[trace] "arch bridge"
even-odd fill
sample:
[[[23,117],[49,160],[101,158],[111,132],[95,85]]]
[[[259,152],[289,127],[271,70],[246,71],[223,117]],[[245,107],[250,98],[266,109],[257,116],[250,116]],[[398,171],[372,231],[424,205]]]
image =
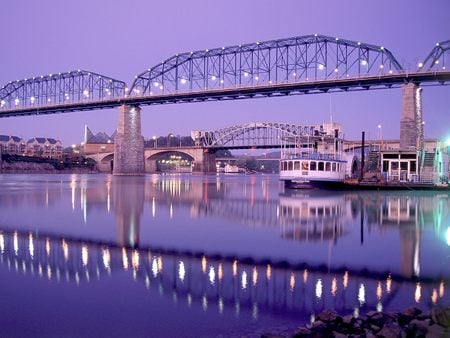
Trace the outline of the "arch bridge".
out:
[[[115,153],[115,174],[141,174],[144,170],[143,143],[140,134],[140,105],[146,105],[225,100],[345,91],[376,89],[399,87],[403,88],[403,105],[401,127],[401,146],[420,148],[423,133],[420,85],[448,84],[450,80],[450,71],[446,69],[450,52],[450,40],[438,43],[424,60],[413,70],[405,70],[387,47],[316,34],[310,35],[181,53],[175,55],[137,75],[130,88],[122,81],[87,71],[75,71],[28,78],[11,82],[0,89],[0,117],[47,114],[120,107]]]
[[[301,125],[273,122],[260,122],[256,123],[250,123],[232,126],[212,131],[194,131],[190,133],[196,145],[209,148],[218,149],[236,149],[259,148],[279,148],[282,146],[293,146],[295,142],[301,139],[320,137],[332,131],[328,130],[326,124],[320,125]],[[328,128],[333,125],[329,124]]]

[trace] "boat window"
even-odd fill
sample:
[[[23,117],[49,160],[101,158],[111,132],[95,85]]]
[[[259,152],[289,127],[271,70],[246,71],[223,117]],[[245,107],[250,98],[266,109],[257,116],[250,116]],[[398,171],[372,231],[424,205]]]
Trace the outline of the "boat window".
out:
[[[294,164],[294,170],[300,170],[300,161],[295,161]]]
[[[336,163],[333,162],[332,165],[332,171],[336,171]]]
[[[318,162],[318,170],[320,171],[324,171],[324,162]]]
[[[391,162],[391,170],[398,170],[399,166],[399,162],[393,162],[395,161]]]
[[[302,170],[306,170],[305,171],[309,170],[309,162],[307,161],[302,161]]]
[[[294,162],[290,161],[288,163],[288,170],[293,170],[293,163]]]
[[[315,161],[311,161],[310,164],[310,170],[313,171],[317,170],[316,167],[316,163]]]
[[[403,170],[408,170],[408,162],[400,162],[400,169]]]
[[[383,172],[388,172],[389,162],[389,161],[384,160],[383,163]]]
[[[325,170],[327,171],[331,171],[331,163],[330,162],[326,162],[325,165]]]
[[[410,171],[411,173],[415,173],[416,171],[416,161],[411,161],[410,164]]]

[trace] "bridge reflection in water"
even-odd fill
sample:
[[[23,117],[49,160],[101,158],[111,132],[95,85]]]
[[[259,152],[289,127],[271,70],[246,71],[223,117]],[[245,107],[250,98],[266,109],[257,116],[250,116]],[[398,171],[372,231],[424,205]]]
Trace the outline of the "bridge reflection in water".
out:
[[[90,242],[44,234],[2,231],[0,235],[0,261],[10,269],[19,273],[28,274],[58,282],[83,283],[105,278],[119,271],[127,271],[134,280],[142,283],[151,292],[172,297],[174,302],[200,303],[204,310],[225,311],[235,311],[238,316],[241,308],[250,308],[255,318],[260,310],[275,312],[279,310],[293,315],[301,313],[314,314],[326,308],[333,308],[342,313],[357,313],[374,309],[378,310],[401,307],[402,302],[408,299],[419,306],[425,304],[437,304],[448,302],[448,280],[437,281],[394,277],[389,274],[373,276],[369,274],[356,271],[341,271],[329,272],[307,267],[303,268],[267,263],[254,263],[242,262],[236,259],[203,256],[199,257],[186,253],[154,251],[149,248],[135,249],[122,247],[109,243]]]
[[[9,269],[58,282],[66,281],[79,284],[110,276],[120,271],[127,271],[136,282],[140,282],[151,292],[172,297],[174,302],[199,303],[205,310],[234,311],[238,316],[242,308],[249,309],[256,319],[260,311],[298,315],[312,315],[326,308],[333,308],[342,313],[401,308],[405,303],[425,307],[436,304],[449,304],[450,300],[448,289],[449,275],[425,275],[420,272],[421,238],[423,230],[431,227],[438,236],[445,234],[444,220],[448,217],[448,196],[435,194],[377,193],[366,194],[283,191],[279,194],[270,190],[278,189],[272,178],[252,178],[244,180],[228,180],[221,176],[199,178],[178,176],[135,178],[107,177],[105,181],[97,181],[97,186],[74,176],[70,185],[73,209],[80,205],[86,222],[93,207],[115,211],[118,241],[81,238],[76,236],[15,229],[5,226],[0,231],[0,259]],[[336,243],[352,233],[359,232],[359,239],[362,245],[368,233],[398,228],[401,266],[398,271],[381,271],[349,266],[339,267],[305,261],[296,263],[267,258],[213,254],[199,250],[184,250],[140,243],[141,219],[146,204],[153,218],[157,213],[166,212],[172,219],[180,206],[188,207],[191,218],[220,217],[252,227],[278,227],[282,239],[286,241]],[[43,193],[15,192],[15,202],[42,206],[58,199],[58,190],[50,189]]]

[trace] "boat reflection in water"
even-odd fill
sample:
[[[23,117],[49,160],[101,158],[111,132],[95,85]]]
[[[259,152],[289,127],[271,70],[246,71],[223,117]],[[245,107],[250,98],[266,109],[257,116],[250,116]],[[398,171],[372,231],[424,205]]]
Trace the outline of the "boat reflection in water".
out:
[[[0,225],[0,261],[12,271],[45,279],[78,284],[115,276],[119,272],[128,272],[130,279],[142,283],[143,291],[168,296],[176,303],[181,302],[219,313],[234,311],[238,316],[244,309],[257,319],[262,313],[281,313],[305,320],[324,309],[331,308],[341,313],[361,313],[371,310],[397,310],[414,305],[425,309],[435,304],[446,306],[450,304],[448,286],[450,275],[448,264],[436,264],[437,260],[448,261],[448,229],[449,203],[447,194],[392,192],[350,193],[284,190],[273,177],[222,177],[158,176],[126,178],[108,177],[102,180],[89,181],[79,177],[60,183],[64,189],[57,189],[49,182],[47,190],[19,190],[1,195],[3,199],[16,201],[1,209],[40,207],[53,210],[52,205],[82,214],[84,223],[93,227],[100,221],[94,215],[114,213],[117,240],[100,233],[87,234],[76,224],[76,229],[52,226],[47,218],[47,227],[16,226],[7,215]],[[222,232],[218,239],[195,226],[204,221]],[[227,243],[227,230],[233,228],[232,246]],[[241,242],[239,236],[253,239],[253,244]],[[192,242],[186,234],[199,237],[199,242]],[[214,249],[197,243],[214,242]]]

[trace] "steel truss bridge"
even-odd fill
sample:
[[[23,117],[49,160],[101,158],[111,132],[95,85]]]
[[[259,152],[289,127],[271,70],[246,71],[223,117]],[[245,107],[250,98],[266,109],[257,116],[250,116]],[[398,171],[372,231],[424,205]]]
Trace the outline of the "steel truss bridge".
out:
[[[278,148],[282,146],[290,147],[301,141],[307,141],[308,138],[314,138],[326,136],[327,132],[323,125],[300,125],[272,122],[258,122],[232,126],[212,131],[192,131],[191,135],[195,142],[196,146],[219,149],[260,148]]]
[[[327,308],[333,308],[343,313],[398,308],[407,299],[413,302],[428,302],[436,292],[433,304],[447,303],[448,299],[447,280],[406,278],[385,273],[370,274],[366,271],[339,269],[329,270],[325,267],[313,267],[306,265],[277,264],[269,261],[259,262],[233,257],[209,257],[200,253],[160,250],[156,248],[131,248],[118,246],[113,243],[91,241],[35,232],[0,230],[0,264],[7,267],[10,271],[53,281],[78,284],[94,282],[101,278],[109,278],[113,274],[128,272],[129,278],[140,281],[146,287],[141,291],[171,297],[174,302],[187,302],[189,306],[201,305],[204,311],[222,311],[251,312],[254,317],[258,317],[259,313],[283,311],[304,319]]]
[[[415,70],[405,70],[386,47],[315,34],[311,35],[218,48],[177,54],[138,75],[129,88],[124,82],[107,76],[80,70],[34,77],[10,82],[0,89],[0,117],[46,114],[110,108],[125,105],[130,106],[225,100],[344,91],[349,91],[397,87],[410,82],[418,84],[448,84],[450,77],[447,63],[450,55],[450,40],[438,43]]]

